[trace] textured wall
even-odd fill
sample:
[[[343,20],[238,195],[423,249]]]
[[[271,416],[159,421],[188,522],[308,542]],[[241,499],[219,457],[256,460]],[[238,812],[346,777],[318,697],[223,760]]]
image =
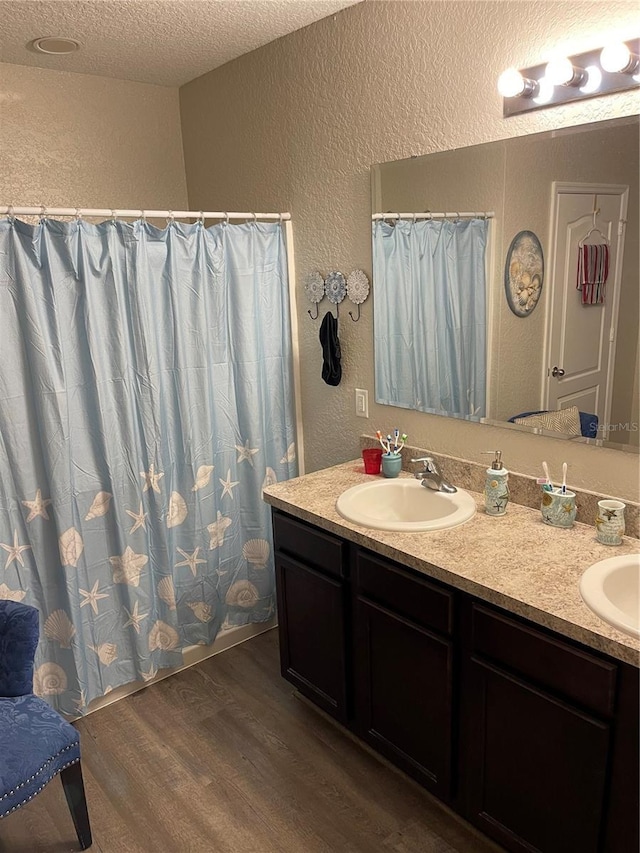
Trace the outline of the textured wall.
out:
[[[364,304],[362,321],[354,325],[342,307],[340,328],[344,370],[343,384],[334,389],[321,382],[321,352],[317,337],[320,323],[309,320],[301,289],[303,277],[310,269],[371,269],[369,201],[369,166],[373,163],[636,112],[632,95],[617,95],[503,120],[495,81],[507,63],[522,67],[539,62],[560,45],[569,53],[588,49],[614,35],[635,35],[637,4],[618,2],[365,2],[255,51],[181,88],[180,97],[190,205],[226,209],[289,209],[293,213],[300,305],[302,400],[307,465],[310,471],[357,455],[360,431],[401,427],[410,434],[412,443],[477,461],[480,451],[501,446],[509,467],[524,472],[536,472],[543,457],[557,470],[564,459],[569,462],[571,483],[629,497],[637,494],[637,460],[616,452],[393,409],[372,404],[370,421],[354,417],[354,387],[368,388],[373,399],[372,300]]]
[[[152,85],[2,63],[0,67],[0,203],[28,206],[44,204],[49,206],[180,208],[187,204],[177,90]]]

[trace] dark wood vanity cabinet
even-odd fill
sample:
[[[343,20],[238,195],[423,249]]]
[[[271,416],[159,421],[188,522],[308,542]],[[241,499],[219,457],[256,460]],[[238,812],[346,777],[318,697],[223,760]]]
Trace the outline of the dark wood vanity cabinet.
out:
[[[598,853],[602,848],[602,836],[605,825],[608,771],[613,742],[613,725],[618,667],[567,642],[515,620],[467,598],[461,603],[463,641],[460,768],[464,812],[476,825],[511,850],[551,853]]]
[[[453,668],[453,644],[451,640],[453,601],[453,594],[421,578],[415,578],[360,549],[355,557],[353,660],[355,692],[355,726],[358,734],[380,752],[447,802],[450,798]]]
[[[274,510],[282,674],[320,706],[508,850],[525,853],[638,853],[639,669],[606,656],[288,516]]]
[[[349,695],[347,685],[347,655],[346,650],[349,603],[345,579],[347,567],[345,554],[347,547],[343,541],[283,514],[274,512],[273,519],[281,666],[282,675],[295,685],[302,693],[339,721],[346,723],[349,717]]]

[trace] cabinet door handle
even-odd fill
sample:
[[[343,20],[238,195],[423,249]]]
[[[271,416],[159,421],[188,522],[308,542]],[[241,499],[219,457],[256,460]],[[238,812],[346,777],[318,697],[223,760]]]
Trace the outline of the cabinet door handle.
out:
[[[565,375],[565,370],[557,366],[552,367],[551,375],[554,377],[561,377]]]

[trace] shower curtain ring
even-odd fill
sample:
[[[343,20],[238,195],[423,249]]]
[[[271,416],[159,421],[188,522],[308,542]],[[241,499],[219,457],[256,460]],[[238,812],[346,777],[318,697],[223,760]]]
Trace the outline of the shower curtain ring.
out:
[[[45,206],[41,206],[40,209],[39,219],[42,221],[46,218],[47,212],[47,210]]]
[[[13,222],[15,218],[14,213],[14,209],[13,205],[9,205],[7,211],[7,217],[10,222]]]
[[[253,224],[256,225],[257,225],[257,215],[254,211],[252,214],[253,220]]]
[[[174,214],[172,210],[168,210],[168,216],[166,219],[166,221],[169,226],[175,223],[175,218]]]
[[[144,209],[143,208],[140,212],[140,218],[143,223],[146,223],[146,213]]]
[[[111,212],[111,221],[114,226],[116,223],[116,213],[115,209],[112,209]]]
[[[82,217],[81,213],[79,208],[75,208],[75,218],[78,223]]]
[[[229,225],[230,219],[228,212],[224,212],[224,214],[225,220],[224,225]]]
[[[204,216],[204,212],[201,210],[198,217],[197,222],[203,226],[204,226],[205,220]]]

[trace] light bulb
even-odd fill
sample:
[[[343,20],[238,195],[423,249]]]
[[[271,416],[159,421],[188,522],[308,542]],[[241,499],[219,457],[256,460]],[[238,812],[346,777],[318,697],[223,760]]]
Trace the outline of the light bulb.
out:
[[[524,77],[519,71],[514,68],[510,68],[501,75],[498,81],[498,92],[505,98],[522,97],[529,98],[538,93],[538,83],[534,80]]]
[[[580,92],[587,94],[592,94],[599,89],[602,81],[602,72],[596,65],[590,65],[585,70],[587,78],[586,83],[580,87]]]
[[[541,105],[549,103],[553,97],[554,89],[553,83],[544,75],[538,82],[539,90],[537,96],[532,99],[537,104]]]
[[[600,57],[600,64],[605,71],[612,73],[623,73],[636,70],[637,66],[637,58],[631,52],[628,46],[623,42],[608,44],[602,51]]]
[[[524,78],[520,72],[514,68],[510,68],[501,74],[498,80],[498,91],[503,97],[508,98],[520,96],[524,92],[525,88]]]
[[[566,57],[562,57],[550,61],[547,65],[545,71],[545,77],[550,80],[553,85],[568,85],[574,77],[574,70],[570,60]]]

